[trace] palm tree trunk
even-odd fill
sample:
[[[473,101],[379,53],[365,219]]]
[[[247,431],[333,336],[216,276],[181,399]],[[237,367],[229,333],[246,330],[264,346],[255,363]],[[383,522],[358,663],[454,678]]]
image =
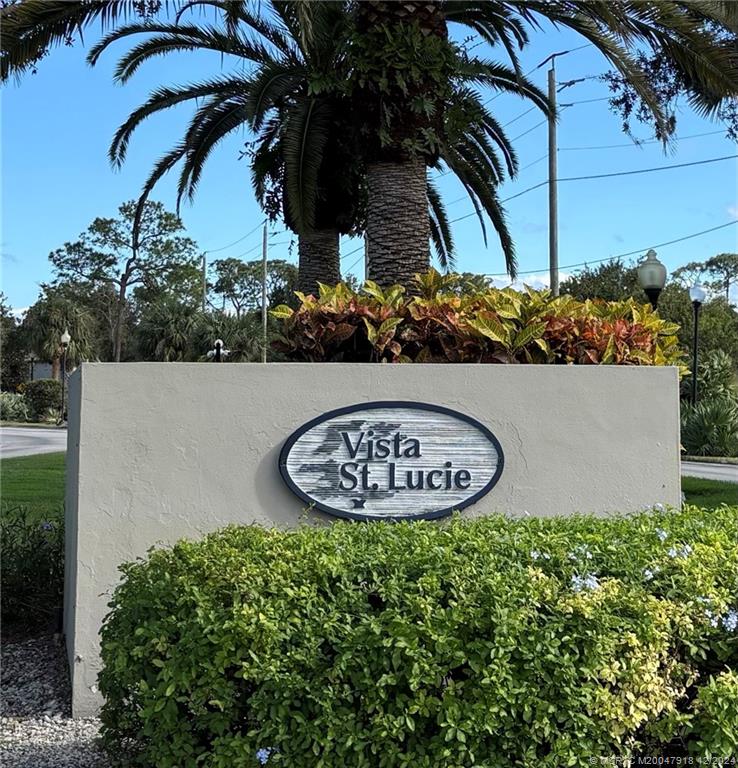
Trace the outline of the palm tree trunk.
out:
[[[429,247],[430,225],[428,213],[426,166],[424,160],[415,158],[396,162],[383,161],[370,163],[367,168],[368,197],[366,235],[368,242],[368,254],[367,277],[384,287],[394,284],[410,286],[415,274],[427,271],[429,267]]]
[[[58,356],[54,356],[51,361],[51,371],[52,379],[56,380],[60,380],[60,359]]]
[[[339,232],[335,229],[319,229],[299,235],[298,250],[299,255],[298,278],[298,290],[304,293],[318,295],[317,282],[335,286],[340,280],[339,237]]]

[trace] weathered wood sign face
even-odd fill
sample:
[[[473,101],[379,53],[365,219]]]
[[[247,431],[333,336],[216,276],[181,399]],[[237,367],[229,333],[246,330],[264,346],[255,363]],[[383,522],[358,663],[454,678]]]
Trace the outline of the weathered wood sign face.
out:
[[[309,505],[335,516],[361,520],[431,519],[443,516],[474,503],[491,490],[502,474],[504,459],[500,443],[488,428],[471,417],[440,406],[409,402],[374,402],[354,405],[329,412],[305,424],[289,437],[280,454],[280,472],[290,489]]]

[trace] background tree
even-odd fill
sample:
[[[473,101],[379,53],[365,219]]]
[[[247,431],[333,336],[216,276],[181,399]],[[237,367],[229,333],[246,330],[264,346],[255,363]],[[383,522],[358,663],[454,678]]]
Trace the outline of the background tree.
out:
[[[29,376],[30,365],[26,358],[28,352],[21,326],[11,311],[4,294],[0,291],[0,387],[3,391],[16,392],[19,385],[26,381]]]
[[[211,290],[222,300],[222,310],[228,302],[238,318],[247,311],[261,309],[263,266],[260,260],[245,262],[232,258],[213,261],[214,280],[210,285]],[[298,268],[284,260],[268,260],[267,265],[267,297],[269,306],[275,306],[282,303],[291,305],[295,303],[294,292],[297,288],[298,276]]]
[[[705,262],[692,261],[685,264],[678,268],[671,274],[671,278],[677,282],[682,288],[688,289],[697,283],[701,282],[701,278],[705,270]]]
[[[722,253],[708,259],[705,263],[705,271],[715,279],[712,287],[719,291],[724,291],[724,297],[726,301],[730,303],[730,286],[738,284],[738,254],[730,253]]]
[[[644,302],[646,297],[639,285],[636,265],[626,265],[618,260],[603,263],[594,267],[586,267],[560,283],[560,293],[570,295],[580,300],[598,298],[610,301],[622,300],[632,296]]]
[[[67,362],[69,366],[74,366],[86,360],[94,360],[96,356],[95,339],[95,320],[88,308],[83,305],[72,301],[52,288],[47,288],[42,296],[26,313],[23,320],[22,327],[28,346],[41,360],[50,361],[52,366],[52,378],[59,379],[62,352],[61,337],[66,329],[72,338],[67,351]]]
[[[146,285],[146,281],[167,281],[169,275],[187,266],[196,267],[199,262],[195,241],[179,234],[184,228],[177,215],[166,211],[160,202],[146,202],[139,230],[134,234],[135,202],[131,201],[120,206],[118,218],[96,218],[79,239],[50,254],[50,259],[55,269],[57,280],[64,281],[80,279],[97,288],[103,287],[115,294],[111,310],[111,341],[114,361],[120,363],[129,309],[129,293],[134,287]]]

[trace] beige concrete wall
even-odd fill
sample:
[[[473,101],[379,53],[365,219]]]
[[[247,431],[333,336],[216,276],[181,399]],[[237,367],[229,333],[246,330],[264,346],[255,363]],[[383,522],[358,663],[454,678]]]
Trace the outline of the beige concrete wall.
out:
[[[99,629],[120,563],[144,554],[151,545],[203,534],[229,523],[295,526],[304,514],[301,503],[286,487],[278,471],[278,453],[287,436],[308,420],[341,406],[376,400],[416,400],[444,406],[475,417],[497,435],[505,455],[505,468],[498,483],[487,496],[461,514],[475,516],[496,512],[542,515],[635,510],[655,503],[680,504],[678,390],[677,371],[673,368],[533,366],[524,365],[170,364],[85,364],[72,376],[67,480],[67,565],[65,623],[73,684],[73,707],[75,716],[93,715],[100,702],[97,686]],[[329,517],[318,512],[313,517],[328,521]]]

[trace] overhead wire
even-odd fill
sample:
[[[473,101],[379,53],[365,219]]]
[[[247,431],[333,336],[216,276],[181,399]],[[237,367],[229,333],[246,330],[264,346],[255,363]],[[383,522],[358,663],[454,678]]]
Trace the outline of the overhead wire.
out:
[[[237,240],[227,245],[214,249],[209,249],[203,252],[207,254],[219,252],[227,249],[241,242],[249,237],[259,230],[266,222],[266,219],[262,219],[256,227]]]
[[[738,218],[731,221],[711,228],[687,235],[672,240],[654,244],[645,247],[595,260],[589,260],[578,263],[559,266],[559,270],[571,269],[610,261],[634,255],[643,253],[650,249],[661,248],[691,239],[738,224]],[[540,272],[546,272],[549,268],[549,264],[537,269],[519,271],[517,275],[532,274]],[[499,273],[491,273],[484,275],[487,277],[494,277],[507,276],[506,272]]]
[[[636,148],[644,145],[659,144],[663,142],[657,138],[650,140],[636,140],[626,143],[603,145],[596,145],[572,147],[559,147],[558,151],[575,151],[596,150],[616,148]],[[674,137],[676,141],[680,141],[725,133],[724,129],[682,136],[678,136]]]

